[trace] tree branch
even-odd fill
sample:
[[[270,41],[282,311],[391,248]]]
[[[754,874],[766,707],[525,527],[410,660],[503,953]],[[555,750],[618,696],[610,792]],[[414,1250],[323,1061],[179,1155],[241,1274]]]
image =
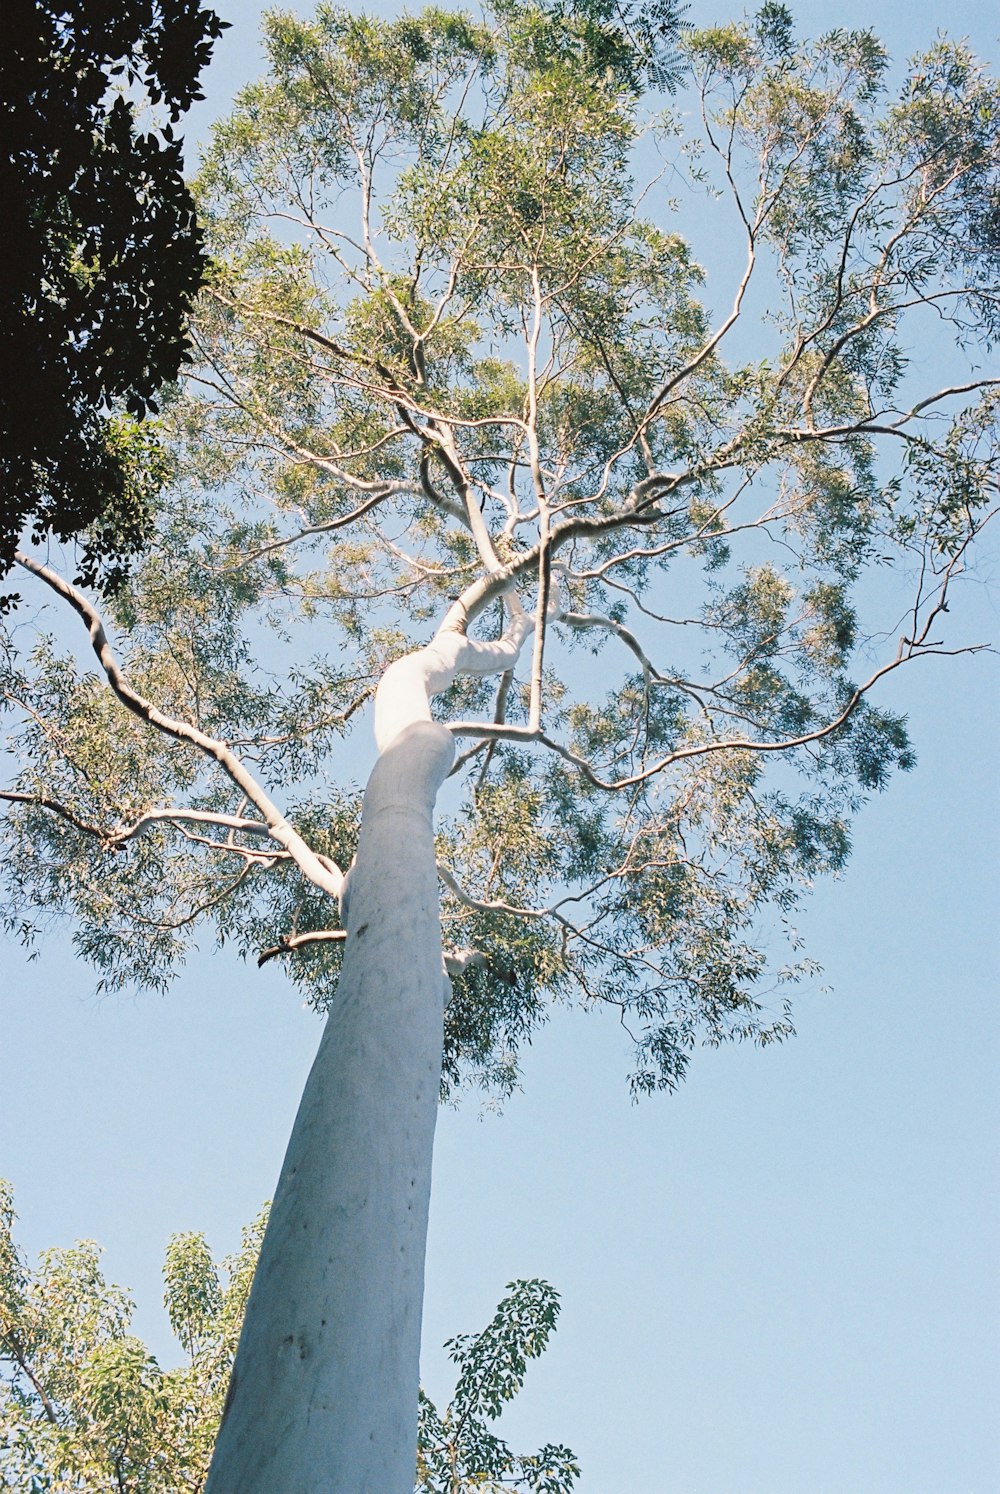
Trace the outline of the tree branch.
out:
[[[728,752],[771,753],[790,751],[827,738],[846,724],[862,700],[880,680],[914,658],[934,655],[953,656],[983,652],[988,646],[982,643],[948,650],[919,640],[902,639],[897,656],[874,672],[865,683],[854,690],[843,709],[833,720],[811,732],[791,738],[764,742],[746,738],[727,738],[680,748],[666,755],[650,767],[631,775],[612,780],[603,779],[586,759],[542,732],[528,728],[469,722],[448,722],[446,727],[457,736],[477,736],[484,740],[535,741],[551,750],[578,769],[593,786],[606,791],[616,791],[646,782],[677,762]],[[934,609],[934,616],[943,609],[939,606]]]
[[[228,745],[187,723],[166,715],[133,688],[126,679],[111,648],[99,613],[80,591],[49,568],[20,552],[15,553],[17,563],[38,577],[70,605],[87,627],[92,647],[114,694],[129,711],[150,726],[193,747],[215,761],[260,812],[272,838],[290,854],[303,874],[332,897],[339,897],[343,882],[343,873],[328,859],[317,856],[284,817],[262,787]]]
[[[269,961],[284,954],[290,953],[313,944],[346,941],[347,935],[346,930],[317,930],[297,934],[283,935],[277,944],[261,951],[257,958],[258,969]]]
[[[114,832],[110,832],[83,819],[57,800],[42,793],[32,793],[13,790],[0,790],[0,799],[8,802],[29,805],[45,809],[65,820],[79,830],[93,836],[107,845],[114,837]]]

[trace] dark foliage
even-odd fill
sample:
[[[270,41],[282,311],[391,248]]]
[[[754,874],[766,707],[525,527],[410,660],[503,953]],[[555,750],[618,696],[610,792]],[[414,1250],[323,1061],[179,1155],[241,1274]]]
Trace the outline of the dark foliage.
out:
[[[198,79],[225,24],[197,0],[4,0],[0,15],[0,192],[4,218],[0,257],[0,574],[6,571],[23,525],[30,522],[35,538],[84,535],[79,565],[83,579],[114,579],[143,539],[143,484],[129,481],[129,424],[115,423],[116,412],[141,419],[184,360],[186,315],[208,264],[190,196],[182,178],[181,144],[171,129],[199,94]],[[135,106],[149,103],[167,123],[145,125]]]

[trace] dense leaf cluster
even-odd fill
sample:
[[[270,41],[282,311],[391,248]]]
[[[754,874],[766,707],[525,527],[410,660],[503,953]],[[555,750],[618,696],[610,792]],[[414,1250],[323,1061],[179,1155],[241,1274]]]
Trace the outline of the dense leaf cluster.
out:
[[[184,1364],[164,1370],[143,1342],[129,1332],[133,1305],[126,1292],[105,1280],[100,1263],[100,1247],[90,1240],[45,1252],[34,1269],[25,1262],[13,1239],[14,1214],[10,1187],[0,1179],[0,1480],[5,1488],[38,1494],[50,1490],[98,1492],[110,1488],[128,1494],[171,1494],[202,1489],[223,1403],[266,1218],[264,1213],[244,1232],[240,1249],[217,1268],[201,1234],[176,1234],[168,1245],[164,1270],[165,1302],[171,1325],[184,1351]]]
[[[64,538],[86,531],[79,568],[91,580],[103,566],[114,577],[123,558],[136,549],[147,524],[151,482],[145,439],[136,427],[164,383],[175,378],[185,356],[187,315],[206,273],[207,261],[173,126],[199,94],[198,79],[224,23],[194,0],[5,0],[0,55],[0,195],[5,223],[0,248],[0,501],[0,566],[6,571],[23,526]],[[154,105],[165,118],[159,127],[147,112]]]

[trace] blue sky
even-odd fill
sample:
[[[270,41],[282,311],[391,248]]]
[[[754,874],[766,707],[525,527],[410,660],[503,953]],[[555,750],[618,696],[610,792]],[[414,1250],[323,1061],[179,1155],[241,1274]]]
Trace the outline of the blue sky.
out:
[[[820,887],[800,924],[832,990],[799,995],[796,1039],[776,1049],[702,1051],[679,1095],[630,1106],[624,1081],[628,1057],[613,1021],[559,1013],[534,1045],[523,1086],[501,1117],[480,1114],[474,1101],[440,1116],[427,1285],[425,1378],[435,1397],[450,1384],[440,1342],[484,1323],[511,1276],[545,1275],[564,1296],[560,1331],[506,1420],[511,1439],[527,1450],[548,1439],[568,1442],[584,1464],[581,1494],[994,1494],[1000,1483],[997,1257],[1000,1253],[997,959],[996,659],[924,660],[889,684],[882,700],[909,711],[920,764],[861,814],[845,879]],[[194,959],[167,997],[96,1000],[92,973],[73,963],[67,941],[56,937],[34,964],[7,948],[0,1008],[0,1092],[5,1120],[0,1169],[14,1181],[28,1251],[88,1236],[105,1244],[107,1273],[137,1295],[137,1330],[166,1351],[158,1269],[168,1234],[204,1228],[215,1251],[229,1250],[272,1187],[319,1028],[271,965],[259,973],[224,954]],[[995,55],[981,5],[869,7],[850,0],[835,15],[798,6],[801,28],[875,24],[898,56],[930,38],[942,20]],[[255,71],[255,3],[234,4],[196,129]],[[963,587],[950,619],[964,640],[1000,638],[992,559]],[[724,16],[697,0],[690,13],[697,22]]]

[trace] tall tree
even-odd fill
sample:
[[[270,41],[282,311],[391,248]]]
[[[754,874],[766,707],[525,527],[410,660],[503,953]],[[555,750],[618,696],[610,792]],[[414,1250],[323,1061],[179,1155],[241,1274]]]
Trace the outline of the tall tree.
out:
[[[329,1018],[287,1154],[254,1286],[209,1485],[212,1494],[313,1490],[405,1494],[412,1478],[423,1261],[436,1098],[471,1078],[503,1091],[516,1082],[518,1049],[556,1001],[612,1005],[633,1040],[635,1093],[674,1087],[699,1041],[776,1040],[792,1030],[787,989],[810,970],[789,920],[813,878],[846,862],[853,811],[913,758],[903,720],[877,704],[878,682],[928,656],[974,647],[942,633],[957,580],[997,498],[997,383],[973,366],[998,329],[998,91],[965,48],[940,40],[891,96],[883,48],[867,31],[797,43],[785,9],[768,4],[754,21],[680,34],[674,12],[503,1],[482,20],[439,10],[388,23],[323,6],[312,23],[273,15],[267,29],[272,71],[219,130],[198,187],[219,266],[198,321],[199,367],[177,420],[177,479],[150,558],[112,609],[117,647],[87,596],[29,552],[19,563],[87,625],[99,667],[89,675],[42,637],[27,660],[9,650],[5,684],[22,775],[8,791],[8,922],[30,937],[33,908],[73,911],[77,944],[107,985],[166,983],[199,922],[258,960],[279,959]],[[702,271],[677,229],[664,174],[724,202],[734,250],[732,297],[718,314],[701,303]],[[378,757],[362,802],[345,777],[341,743],[373,696]],[[645,119],[646,88],[681,85],[699,110]],[[936,350],[911,370],[908,348]]]
[[[185,356],[187,314],[205,276],[207,261],[173,128],[200,93],[197,82],[224,24],[198,0],[6,0],[0,22],[0,198],[4,205],[4,231],[0,241],[0,462],[0,575],[8,570],[23,527],[29,523],[36,541],[49,532],[64,540],[85,530],[80,569],[91,582],[103,567],[113,577],[141,541],[156,465],[149,437],[136,426],[164,383],[175,378]]]

